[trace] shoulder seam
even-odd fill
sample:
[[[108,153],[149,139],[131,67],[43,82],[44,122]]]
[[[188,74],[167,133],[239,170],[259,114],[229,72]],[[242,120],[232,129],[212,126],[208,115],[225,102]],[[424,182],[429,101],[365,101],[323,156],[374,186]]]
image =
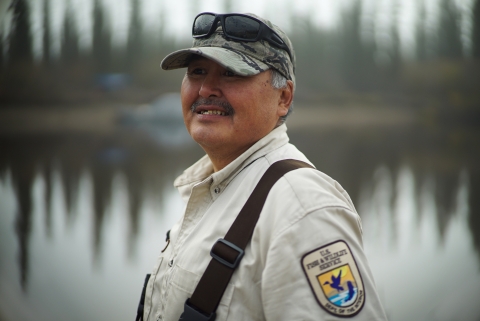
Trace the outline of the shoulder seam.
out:
[[[282,178],[286,180],[296,200],[302,209],[304,213],[305,214],[301,215],[296,219],[279,231],[278,234],[273,237],[272,242],[273,242],[281,235],[292,226],[302,219],[307,216],[312,212],[328,208],[337,208],[346,210],[349,212],[358,216],[358,214],[348,207],[342,204],[337,204],[333,203],[329,204],[325,204],[320,206],[307,209],[304,206],[300,201],[300,200],[289,180],[284,176]]]

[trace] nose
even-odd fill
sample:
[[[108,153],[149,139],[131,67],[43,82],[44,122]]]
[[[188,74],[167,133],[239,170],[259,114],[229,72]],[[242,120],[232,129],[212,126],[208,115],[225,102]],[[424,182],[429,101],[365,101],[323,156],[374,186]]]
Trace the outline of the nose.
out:
[[[204,98],[216,97],[220,97],[222,96],[222,92],[220,88],[220,81],[219,83],[220,78],[219,76],[213,73],[208,73],[210,74],[207,74],[203,81],[199,91],[199,95]]]

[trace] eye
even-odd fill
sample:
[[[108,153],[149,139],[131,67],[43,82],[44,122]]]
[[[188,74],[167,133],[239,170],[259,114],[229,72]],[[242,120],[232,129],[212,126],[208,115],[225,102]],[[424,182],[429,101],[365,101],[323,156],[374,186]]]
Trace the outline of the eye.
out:
[[[228,70],[225,72],[225,76],[230,77],[237,77],[238,75],[232,71]]]
[[[191,69],[187,72],[190,74],[195,75],[201,75],[206,73],[205,69],[198,67],[196,67]]]

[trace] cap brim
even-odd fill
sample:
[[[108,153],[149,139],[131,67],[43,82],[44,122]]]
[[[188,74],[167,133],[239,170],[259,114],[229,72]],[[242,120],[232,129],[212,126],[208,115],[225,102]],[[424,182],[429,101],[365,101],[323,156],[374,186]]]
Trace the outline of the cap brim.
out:
[[[251,57],[243,53],[224,48],[216,47],[193,47],[195,48],[182,49],[174,52],[168,55],[162,60],[161,65],[162,69],[166,70],[170,70],[187,67],[191,59],[191,55],[197,55],[205,57],[216,62],[225,68],[241,76],[252,76],[264,71],[268,70],[270,66],[257,59]]]

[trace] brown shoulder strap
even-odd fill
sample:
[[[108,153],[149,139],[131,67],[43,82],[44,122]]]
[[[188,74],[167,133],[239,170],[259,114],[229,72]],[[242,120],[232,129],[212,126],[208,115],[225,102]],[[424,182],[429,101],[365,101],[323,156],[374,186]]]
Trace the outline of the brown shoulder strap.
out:
[[[234,271],[243,256],[244,251],[252,236],[255,227],[269,192],[273,186],[282,176],[291,171],[300,168],[313,168],[311,165],[297,160],[288,159],[277,162],[271,165],[262,177],[245,204],[227,233],[224,239],[219,239],[212,248],[211,253],[212,258],[190,299],[185,302],[185,308],[184,312],[180,318],[181,321],[208,320],[215,320],[215,312]]]

